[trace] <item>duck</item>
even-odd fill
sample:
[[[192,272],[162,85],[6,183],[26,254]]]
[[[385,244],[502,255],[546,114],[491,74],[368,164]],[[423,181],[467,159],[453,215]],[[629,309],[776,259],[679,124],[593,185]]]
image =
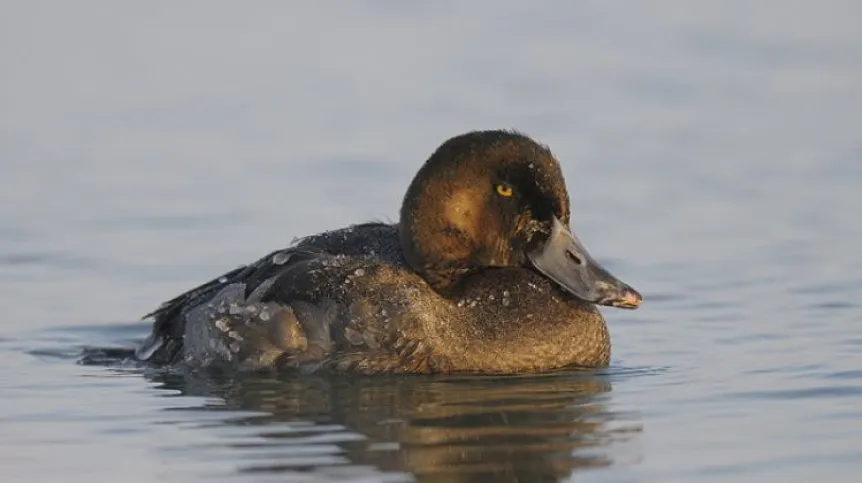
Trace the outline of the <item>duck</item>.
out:
[[[640,307],[642,295],[598,264],[570,228],[570,200],[560,164],[548,147],[515,130],[487,130],[462,133],[443,142],[421,166],[404,194],[398,223],[367,222],[308,236],[164,302],[144,319],[152,319],[152,332],[134,351],[139,361],[158,366],[197,370],[302,372],[331,371],[361,374],[518,374],[608,366],[612,347],[606,322],[597,305],[629,309]]]

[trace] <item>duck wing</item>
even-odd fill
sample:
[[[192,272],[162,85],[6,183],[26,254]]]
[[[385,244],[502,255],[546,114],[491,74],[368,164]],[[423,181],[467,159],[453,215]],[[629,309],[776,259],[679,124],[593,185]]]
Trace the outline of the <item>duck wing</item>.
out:
[[[247,308],[258,303],[257,312],[260,319],[263,299],[279,279],[288,273],[306,268],[308,262],[333,256],[310,246],[277,250],[246,266],[239,267],[164,302],[152,312],[143,317],[154,319],[152,332],[136,351],[138,359],[158,364],[173,364],[181,358],[189,329],[199,332],[200,326],[213,325],[213,320],[222,315],[236,315],[238,303]],[[280,314],[276,307],[270,307],[270,312],[262,311],[263,317],[269,319],[258,322],[269,322],[270,316]],[[253,327],[254,321],[247,318],[248,325]],[[207,334],[195,334],[199,337],[207,337]],[[211,319],[207,325],[204,319]],[[248,317],[254,314],[246,313]]]

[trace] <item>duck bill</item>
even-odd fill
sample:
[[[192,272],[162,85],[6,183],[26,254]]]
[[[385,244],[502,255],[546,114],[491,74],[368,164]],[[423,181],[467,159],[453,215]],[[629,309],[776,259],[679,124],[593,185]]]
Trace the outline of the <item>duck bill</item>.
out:
[[[637,308],[642,300],[641,294],[612,275],[592,258],[576,236],[555,217],[552,221],[551,233],[545,244],[528,253],[528,257],[537,270],[569,292],[582,300],[600,305],[631,309]]]

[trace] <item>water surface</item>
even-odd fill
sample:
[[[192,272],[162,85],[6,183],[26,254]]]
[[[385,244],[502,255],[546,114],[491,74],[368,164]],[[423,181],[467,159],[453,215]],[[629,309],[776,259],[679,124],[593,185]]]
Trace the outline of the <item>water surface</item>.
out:
[[[251,5],[112,5],[7,3],[0,7],[0,304],[0,353],[5,369],[0,381],[0,461],[5,481],[212,481],[483,481],[852,481],[862,468],[862,261],[858,246],[862,236],[862,10],[857,2],[774,2],[656,2],[621,5],[597,2],[497,3],[495,8],[445,1],[423,6],[377,1],[330,8],[262,3]],[[84,347],[128,348],[149,330],[137,318],[171,295],[310,233],[370,219],[397,219],[399,199],[416,169],[442,140],[469,129],[519,128],[549,145],[562,161],[573,204],[574,228],[596,257],[646,296],[640,311],[604,310],[615,345],[609,370],[508,378],[178,377],[124,365],[78,365]]]

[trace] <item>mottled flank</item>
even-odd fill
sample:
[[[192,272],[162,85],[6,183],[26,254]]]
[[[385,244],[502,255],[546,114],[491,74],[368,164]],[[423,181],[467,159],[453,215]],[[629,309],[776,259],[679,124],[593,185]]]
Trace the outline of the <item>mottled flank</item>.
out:
[[[367,373],[425,373],[448,372],[515,373],[544,371],[569,366],[605,366],[610,358],[610,338],[603,319],[593,303],[631,307],[640,303],[639,294],[601,269],[568,231],[569,201],[559,165],[548,149],[520,134],[501,131],[467,133],[447,141],[426,162],[407,191],[399,224],[370,223],[316,235],[226,274],[161,305],[154,313],[153,334],[138,348],[138,357],[156,364],[222,368],[234,370],[329,369]]]

